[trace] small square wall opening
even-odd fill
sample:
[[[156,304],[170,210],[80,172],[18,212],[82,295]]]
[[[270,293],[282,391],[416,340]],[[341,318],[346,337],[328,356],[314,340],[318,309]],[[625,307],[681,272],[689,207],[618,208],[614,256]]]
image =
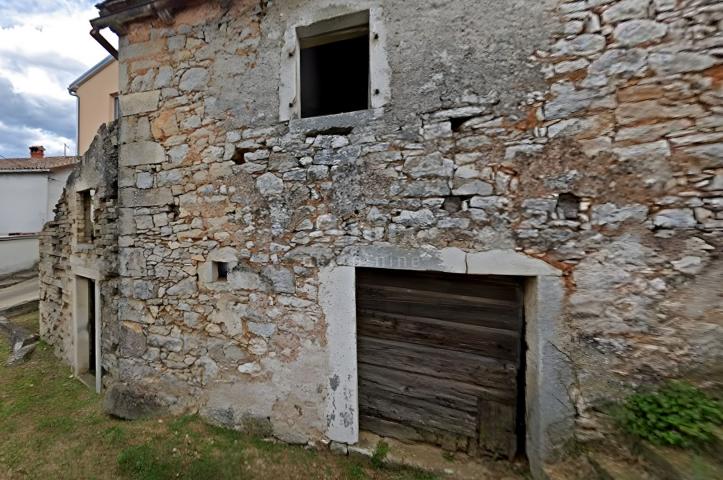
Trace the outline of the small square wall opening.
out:
[[[370,100],[369,12],[365,11],[316,23],[309,26],[297,28],[300,50],[300,105],[302,118],[328,115],[368,109]]]
[[[213,275],[214,281],[219,281],[224,282],[228,280],[229,264],[226,262],[213,262]]]

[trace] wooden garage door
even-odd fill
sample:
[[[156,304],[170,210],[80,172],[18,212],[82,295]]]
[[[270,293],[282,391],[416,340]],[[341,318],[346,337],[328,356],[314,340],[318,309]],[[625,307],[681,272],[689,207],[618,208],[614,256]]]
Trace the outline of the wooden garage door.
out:
[[[513,277],[482,276],[374,269],[357,269],[357,321],[360,425],[362,429],[404,440],[424,441],[474,454],[489,453],[511,457],[516,453],[519,426],[517,420],[518,398],[522,393],[517,385],[521,365],[521,332],[523,328],[522,286],[520,280]]]

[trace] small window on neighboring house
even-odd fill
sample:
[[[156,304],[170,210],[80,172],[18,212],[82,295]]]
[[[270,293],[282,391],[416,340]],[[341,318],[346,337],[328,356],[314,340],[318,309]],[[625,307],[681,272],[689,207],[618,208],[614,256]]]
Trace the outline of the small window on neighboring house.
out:
[[[227,281],[228,277],[229,264],[226,262],[213,262],[213,275],[214,281]]]
[[[93,208],[93,202],[94,190],[86,190],[78,192],[78,205],[79,209],[78,228],[78,239],[79,243],[92,243],[94,239],[94,228],[95,220]]]
[[[117,94],[112,94],[113,104],[113,120],[117,120],[121,117],[120,104],[120,99],[118,94],[116,93]]]
[[[301,117],[312,117],[368,109],[370,102],[370,60],[369,37],[369,11],[358,13],[316,23],[309,26],[297,28],[300,50],[300,101]]]

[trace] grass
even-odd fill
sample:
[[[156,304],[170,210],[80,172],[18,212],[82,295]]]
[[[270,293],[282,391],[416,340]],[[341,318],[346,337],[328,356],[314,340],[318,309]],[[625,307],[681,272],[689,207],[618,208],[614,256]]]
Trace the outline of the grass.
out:
[[[55,358],[51,347],[41,343],[27,363],[14,367],[6,367],[0,362],[0,480],[29,479],[127,479],[131,480],[202,479],[265,479],[434,480],[434,476],[413,470],[375,469],[369,461],[332,455],[326,450],[314,450],[272,442],[206,424],[194,416],[176,418],[150,419],[128,422],[106,416],[101,409],[101,398],[73,378],[68,367]],[[19,316],[22,324],[37,331],[37,313]],[[0,338],[0,361],[9,354],[8,344]]]

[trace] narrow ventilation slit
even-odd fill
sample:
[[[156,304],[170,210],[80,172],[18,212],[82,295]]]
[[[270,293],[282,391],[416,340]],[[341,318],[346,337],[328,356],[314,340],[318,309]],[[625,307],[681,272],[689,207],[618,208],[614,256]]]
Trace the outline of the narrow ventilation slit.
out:
[[[334,135],[345,136],[351,134],[353,130],[353,127],[331,127],[331,128],[309,131],[306,133],[306,137],[314,137],[320,135]]]
[[[467,116],[465,117],[461,117],[451,118],[450,120],[452,132],[459,132],[464,124],[468,121],[476,117],[474,116]]]

